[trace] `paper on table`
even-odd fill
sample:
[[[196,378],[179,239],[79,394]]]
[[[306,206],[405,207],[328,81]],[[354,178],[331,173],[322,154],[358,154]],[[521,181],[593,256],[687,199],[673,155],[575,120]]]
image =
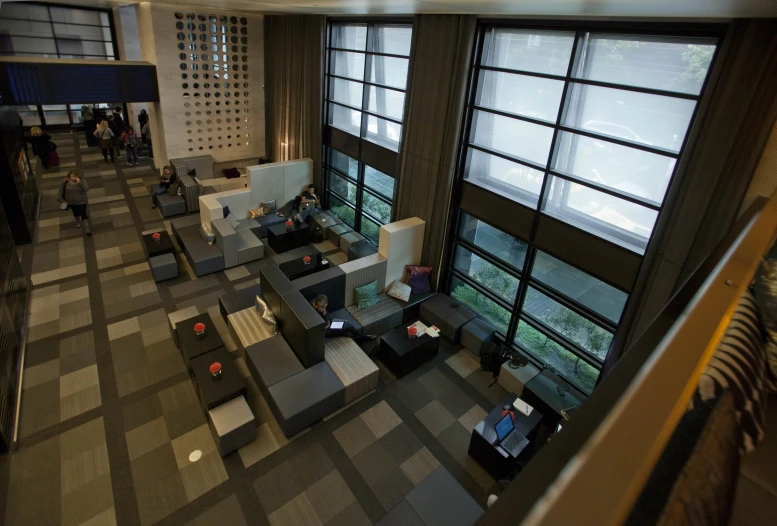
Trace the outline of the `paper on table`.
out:
[[[422,322],[418,321],[414,323],[407,327],[409,328],[411,327],[415,327],[417,331],[417,334],[420,335],[426,332],[427,328]]]
[[[432,326],[428,327],[425,332],[430,336],[434,338],[438,338],[439,336],[439,330],[436,326],[432,325]]]
[[[529,416],[533,410],[533,407],[528,404],[521,399],[517,398],[513,403],[513,407],[519,411],[524,415]]]

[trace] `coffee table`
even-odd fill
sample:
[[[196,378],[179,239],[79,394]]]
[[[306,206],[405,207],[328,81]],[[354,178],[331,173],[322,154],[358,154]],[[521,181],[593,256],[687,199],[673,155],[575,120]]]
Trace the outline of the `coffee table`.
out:
[[[246,396],[246,384],[227,349],[222,347],[192,359],[191,366],[203,409],[206,412],[211,409],[240,396]],[[216,378],[210,373],[210,365],[215,362],[219,362],[222,367],[222,374]]]
[[[158,232],[160,235],[160,240],[156,242],[153,238],[153,233],[142,235],[143,239],[147,254],[148,254],[148,258],[168,253],[175,254],[175,248],[169,235],[165,230]]]
[[[205,313],[177,322],[175,329],[178,335],[179,345],[187,365],[191,370],[191,361],[195,358],[199,356],[222,347],[224,343],[208,313]],[[196,323],[204,323],[206,326],[205,336],[201,337],[197,336],[193,328]]]
[[[275,225],[268,227],[268,244],[276,253],[280,253],[300,247],[310,243],[311,233],[310,227],[305,223],[300,223],[295,221],[290,231],[288,231],[285,223]]]
[[[413,323],[408,323],[391,330],[381,336],[378,356],[382,363],[398,378],[407,374],[435,356],[439,347],[439,337],[435,338],[425,334],[409,339],[407,333],[407,327]]]
[[[279,269],[287,276],[289,280],[294,280],[326,269],[330,267],[330,261],[322,262],[326,260],[320,252],[311,256],[311,261],[306,264],[301,257],[278,265]]]

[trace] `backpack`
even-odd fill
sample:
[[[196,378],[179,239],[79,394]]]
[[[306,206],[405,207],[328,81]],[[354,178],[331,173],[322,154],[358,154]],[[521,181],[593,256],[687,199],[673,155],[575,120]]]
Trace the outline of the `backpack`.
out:
[[[172,183],[171,183],[167,190],[167,193],[172,196],[178,195],[182,195],[182,190],[180,181],[177,179]]]
[[[482,370],[489,372],[498,377],[502,364],[506,359],[507,349],[497,342],[486,342],[482,344],[480,351],[480,365]]]

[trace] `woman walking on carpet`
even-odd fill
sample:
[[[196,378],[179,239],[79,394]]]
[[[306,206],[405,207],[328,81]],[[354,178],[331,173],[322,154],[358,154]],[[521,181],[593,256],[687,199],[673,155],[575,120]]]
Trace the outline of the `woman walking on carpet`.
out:
[[[108,153],[110,153],[111,161],[115,163],[113,144],[114,135],[106,120],[102,120],[99,124],[93,135],[99,140],[99,146],[102,150],[103,155],[106,163],[108,162]]]
[[[88,213],[87,211],[89,187],[85,179],[81,179],[78,175],[76,171],[70,171],[60,187],[59,200],[60,206],[64,209],[70,208],[76,221],[76,228],[84,227],[84,231],[87,236],[91,236]]]

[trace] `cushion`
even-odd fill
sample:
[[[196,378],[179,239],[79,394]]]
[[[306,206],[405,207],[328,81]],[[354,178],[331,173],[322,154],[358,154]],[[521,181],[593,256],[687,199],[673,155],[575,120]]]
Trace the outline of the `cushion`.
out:
[[[223,206],[222,210],[223,214],[223,217],[226,218],[230,213],[230,211],[229,206]]]
[[[429,292],[431,288],[429,281],[429,273],[419,273],[409,278],[407,283],[410,287],[413,294]]]
[[[258,294],[256,297],[256,308],[260,318],[267,326],[271,334],[276,335],[280,333],[277,324],[277,320],[266,303]]]
[[[767,375],[767,366],[763,339],[760,328],[755,299],[751,292],[745,291],[719,344],[699,381],[698,391],[702,402],[720,397],[726,390],[731,390],[742,433],[742,453],[751,452],[764,437],[764,422],[765,382]]]
[[[260,203],[262,207],[263,207],[265,211],[265,215],[268,215],[276,212],[277,211],[276,200],[267,200],[269,201],[262,202]]]
[[[363,309],[374,305],[378,302],[377,293],[377,281],[373,281],[361,287],[356,287],[354,291],[356,303],[359,309]]]
[[[240,177],[240,173],[238,169],[233,167],[234,168],[224,169],[223,172],[224,176],[228,179],[236,178]]]
[[[398,280],[395,280],[387,293],[388,295],[405,302],[407,302],[410,296],[411,292],[411,286],[405,284]]]
[[[249,218],[253,219],[255,218],[264,216],[264,210],[261,206],[257,208],[249,210]]]
[[[424,273],[428,274],[432,272],[432,267],[428,267],[417,265],[405,265],[405,277],[404,282],[407,283],[409,282],[409,279],[416,275]]]
[[[240,225],[239,221],[235,218],[234,214],[230,214],[224,217],[225,220],[233,229],[237,230],[238,229]]]
[[[203,221],[200,225],[200,233],[203,239],[211,246],[215,241],[215,235],[211,229],[210,225]]]

